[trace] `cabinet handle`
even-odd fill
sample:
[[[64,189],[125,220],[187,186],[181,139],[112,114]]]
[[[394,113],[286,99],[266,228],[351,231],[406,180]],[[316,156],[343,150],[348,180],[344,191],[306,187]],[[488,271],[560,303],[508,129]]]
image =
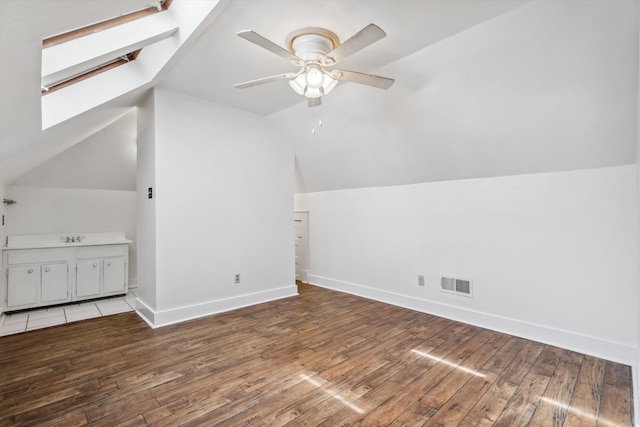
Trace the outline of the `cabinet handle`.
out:
[[[29,268],[31,269],[28,269],[28,273],[33,273],[33,269]]]
[[[111,261],[108,261],[107,264],[107,266],[111,266]]]
[[[49,272],[50,270],[49,266],[48,268],[47,266],[45,269],[45,272]]]
[[[93,263],[93,266],[94,268],[97,267],[97,263]]]

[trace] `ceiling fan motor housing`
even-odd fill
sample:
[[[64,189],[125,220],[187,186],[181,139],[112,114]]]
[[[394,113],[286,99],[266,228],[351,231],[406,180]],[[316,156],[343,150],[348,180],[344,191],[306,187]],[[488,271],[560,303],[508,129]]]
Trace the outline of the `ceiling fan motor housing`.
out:
[[[326,29],[317,27],[307,27],[293,32],[287,37],[286,42],[289,50],[297,56],[305,61],[319,61],[328,53],[339,45],[339,39],[336,34]]]

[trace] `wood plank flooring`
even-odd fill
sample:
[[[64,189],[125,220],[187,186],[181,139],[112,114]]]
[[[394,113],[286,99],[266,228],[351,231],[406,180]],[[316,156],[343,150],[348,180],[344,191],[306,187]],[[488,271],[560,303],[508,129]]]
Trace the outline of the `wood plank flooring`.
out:
[[[317,287],[299,284],[298,296],[153,330],[133,313],[118,314],[0,338],[0,426],[178,426],[528,426],[631,426],[633,422],[631,371],[629,367],[547,345]]]

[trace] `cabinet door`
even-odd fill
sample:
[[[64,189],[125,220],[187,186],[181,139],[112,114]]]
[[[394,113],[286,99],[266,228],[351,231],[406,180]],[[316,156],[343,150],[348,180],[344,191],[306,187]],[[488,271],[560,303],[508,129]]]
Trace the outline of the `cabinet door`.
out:
[[[126,280],[125,271],[126,264],[124,258],[115,258],[111,259],[107,259],[103,260],[103,293],[107,294],[110,293],[122,293],[126,292]]]
[[[8,270],[8,286],[7,303],[8,307],[14,307],[26,305],[36,304],[38,300],[37,290],[38,284],[39,269],[37,265],[24,265],[19,266],[10,266]]]
[[[79,260],[77,263],[76,286],[76,297],[82,298],[100,295],[100,260]]]
[[[56,301],[63,302],[69,300],[68,285],[68,267],[67,263],[54,263],[50,264],[45,264],[41,265],[41,302],[43,303],[58,302]]]

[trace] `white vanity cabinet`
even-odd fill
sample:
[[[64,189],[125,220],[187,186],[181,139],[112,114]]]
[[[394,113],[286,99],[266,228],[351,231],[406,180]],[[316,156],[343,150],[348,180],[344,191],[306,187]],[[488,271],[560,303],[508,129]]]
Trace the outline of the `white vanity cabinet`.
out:
[[[81,247],[77,249],[76,277],[75,296],[78,299],[112,295],[126,293],[128,288],[128,276],[127,271],[128,249],[127,245],[108,245],[103,246],[91,246]]]
[[[7,304],[9,308],[34,305],[38,304],[38,278],[37,267],[33,265],[19,266],[9,266],[7,274],[8,285],[7,300]]]
[[[32,250],[20,250],[8,252],[5,257],[7,268],[6,278],[7,282],[7,308],[13,310],[67,302],[71,300],[69,289],[69,255],[66,249],[36,249]]]
[[[101,264],[99,260],[78,260],[76,266],[76,280],[75,295],[77,299],[99,297],[101,289]]]
[[[122,293],[126,293],[127,289],[127,267],[124,258],[115,258],[111,259],[103,260],[103,294],[106,295]]]
[[[123,233],[86,233],[80,238],[74,236],[72,242],[65,236],[44,235],[36,236],[9,236],[8,245],[3,248],[3,266],[6,276],[6,283],[4,307],[10,311],[127,293],[128,289],[128,254],[130,241],[125,238]]]
[[[41,284],[40,288],[41,292],[41,301],[46,304],[50,304],[66,302],[70,300],[70,296],[68,282],[68,274],[69,270],[67,262],[57,262],[59,263],[46,264],[40,266],[40,274]]]

